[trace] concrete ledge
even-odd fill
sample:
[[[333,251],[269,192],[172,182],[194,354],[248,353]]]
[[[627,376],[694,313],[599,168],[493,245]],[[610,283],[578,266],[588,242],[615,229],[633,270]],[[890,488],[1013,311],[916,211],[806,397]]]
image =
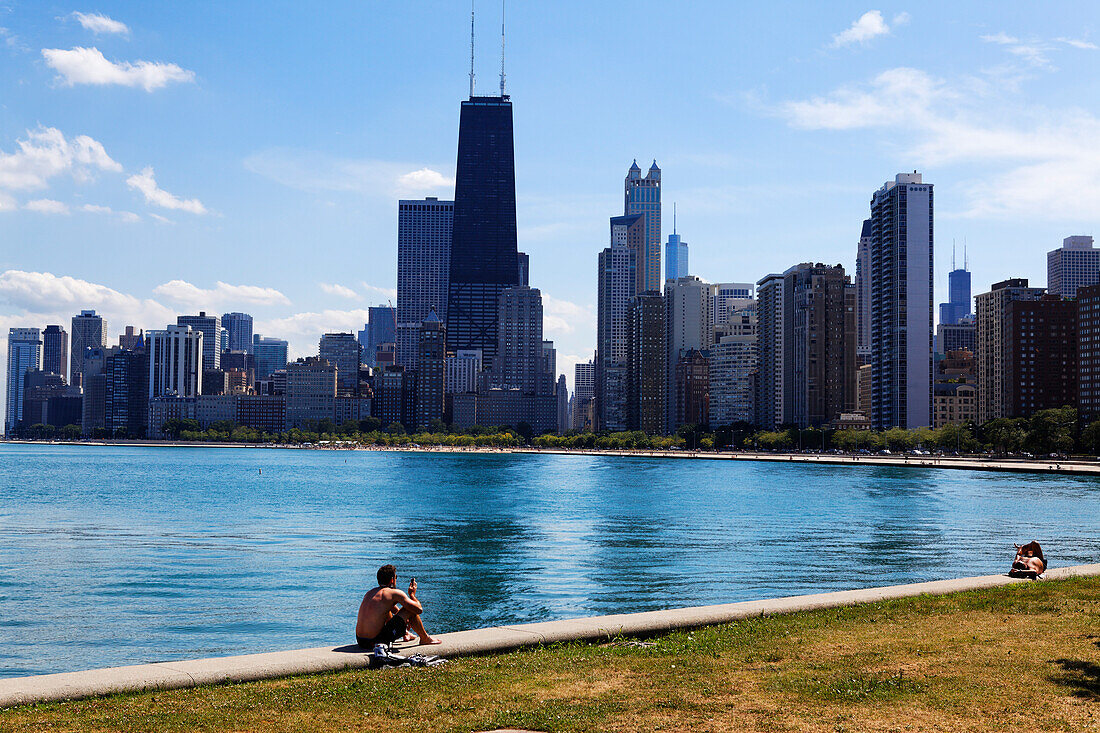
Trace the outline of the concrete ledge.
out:
[[[805,595],[727,604],[479,629],[440,635],[443,645],[421,648],[406,644],[396,646],[407,654],[423,649],[428,653],[451,657],[506,652],[528,646],[565,641],[605,639],[619,634],[643,636],[734,621],[755,616],[843,606],[923,595],[939,595],[1026,582],[1002,574],[883,587]],[[243,682],[369,666],[369,652],[350,645],[205,659],[178,661],[6,679],[0,679],[0,707],[85,698],[123,692],[172,689],[230,682]],[[1049,581],[1080,576],[1100,576],[1100,564],[1051,569],[1045,576]]]

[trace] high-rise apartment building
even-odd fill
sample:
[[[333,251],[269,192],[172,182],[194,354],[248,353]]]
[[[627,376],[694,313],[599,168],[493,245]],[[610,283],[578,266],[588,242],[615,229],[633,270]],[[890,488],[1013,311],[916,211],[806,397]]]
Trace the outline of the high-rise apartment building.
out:
[[[772,430],[789,421],[784,400],[785,351],[784,338],[785,309],[784,304],[784,276],[779,274],[769,274],[757,282],[757,316],[758,328],[757,353],[758,373],[755,387],[756,397],[756,423],[764,428]]]
[[[1005,311],[1005,344],[1007,355],[1005,367],[1005,406],[1008,417],[1027,417],[1040,410],[1076,406],[1078,401],[1077,322],[1077,303],[1049,293],[1036,300],[1017,300],[1008,302]]]
[[[169,325],[165,330],[152,330],[148,336],[149,382],[149,400],[164,396],[194,397],[201,394],[201,376],[203,368],[205,334],[186,325]],[[159,429],[151,419],[149,425]]]
[[[856,291],[841,266],[804,263],[790,268],[784,273],[783,316],[783,389],[784,411],[788,420],[800,427],[818,427],[836,419],[844,412],[853,412],[857,403],[856,358]]]
[[[40,370],[42,357],[43,340],[39,328],[16,328],[9,328],[6,376],[6,407],[5,434],[10,435],[19,427],[23,418],[25,382],[24,375],[28,372]]]
[[[628,429],[628,366],[630,350],[630,310],[637,287],[636,260],[638,249],[644,242],[646,218],[640,215],[612,217],[610,223],[610,245],[598,255],[598,271],[596,375],[596,415],[598,430],[621,431]]]
[[[1087,425],[1100,418],[1100,285],[1078,287],[1076,300],[1077,308],[1078,349],[1077,357],[1078,365],[1078,403],[1079,417],[1082,425]]]
[[[487,370],[495,369],[498,343],[499,295],[506,289],[519,285],[515,196],[515,178],[512,107],[509,97],[503,95],[499,97],[472,97],[461,105],[453,223],[450,254],[448,298],[445,319],[449,344],[455,350],[481,349],[484,365]]]
[[[372,401],[372,414],[381,421],[384,429],[394,423],[398,423],[411,430],[415,416],[416,379],[415,373],[407,371],[400,365],[387,365],[376,373],[374,383],[374,397]]]
[[[566,377],[563,373],[558,378],[556,385],[557,411],[557,425],[556,432],[563,433],[567,431],[570,426],[569,409],[569,392]]]
[[[445,376],[445,394],[455,394],[472,393],[477,391],[477,378],[482,369],[481,362],[481,352],[477,350],[460,350],[452,355],[446,357]]]
[[[709,353],[692,348],[680,351],[675,368],[675,425],[697,425],[705,427],[710,425],[709,410]]]
[[[446,327],[433,310],[422,322],[419,333],[416,380],[417,397],[416,402],[415,425],[418,430],[430,430],[432,420],[443,420],[445,403],[446,343]]]
[[[388,325],[380,305],[377,313],[371,308],[368,329],[373,334],[369,344],[363,346],[371,350],[370,363],[374,365],[373,354],[378,345],[397,340],[397,363],[415,370],[420,324],[433,310],[440,319],[446,321],[449,275],[455,205],[453,201],[441,201],[432,196],[422,200],[400,200],[398,209],[398,251],[396,332],[394,336],[392,313]]]
[[[194,330],[203,333],[203,361],[202,368],[206,370],[215,370],[220,368],[220,356],[222,349],[222,327],[221,318],[216,315],[208,316],[203,310],[197,315],[183,315],[177,316],[177,325],[184,326],[189,326]]]
[[[713,293],[711,285],[694,276],[690,276],[674,281],[665,281],[666,320],[666,401],[666,433],[674,432],[682,423],[677,420],[684,414],[678,408],[677,396],[684,393],[677,381],[681,375],[695,372],[677,371],[677,367],[683,355],[693,350],[702,351],[708,350],[713,342]]]
[[[498,343],[495,350],[497,360],[493,369],[493,381],[496,386],[517,389],[523,394],[535,394],[539,379],[543,342],[543,310],[541,293],[538,289],[518,286],[501,290],[498,306]]]
[[[932,425],[933,299],[933,184],[923,182],[921,173],[898,175],[874,193],[871,202],[871,356],[873,383],[872,423],[879,428],[894,427],[914,428]]]
[[[661,434],[664,430],[667,413],[666,396],[667,382],[666,372],[667,368],[665,310],[664,296],[658,291],[646,291],[635,296],[630,308],[630,347],[628,401],[629,427],[650,434]]]
[[[715,342],[710,351],[709,370],[710,425],[718,427],[741,422],[755,424],[755,376],[757,372],[757,319],[755,303],[751,301],[743,307],[728,314],[724,322],[715,324]]]
[[[857,356],[863,364],[870,363],[871,353],[871,279],[870,275],[871,261],[872,219],[866,219],[863,223],[861,233],[857,247],[855,284],[857,300],[856,320],[857,326]]]
[[[387,343],[396,343],[396,336],[397,312],[395,308],[383,305],[368,307],[368,321],[362,330],[358,332],[359,341],[362,348],[362,360],[365,365],[372,367],[377,365],[377,350],[380,345]],[[447,283],[443,283],[443,292],[445,293]],[[449,251],[449,239],[445,244]]]
[[[288,361],[288,342],[284,340],[263,336],[259,334],[254,334],[253,339],[252,352],[255,359],[256,379],[267,379],[276,371],[285,367]]]
[[[637,280],[636,293],[661,289],[661,171],[655,160],[646,175],[642,177],[640,168],[635,160],[629,170],[624,182],[624,215],[641,215],[645,217],[644,229],[645,235],[635,259]]]
[[[333,421],[335,415],[334,406],[337,393],[337,367],[320,357],[306,357],[286,365],[286,379],[285,396],[287,429],[316,430],[321,420]]]
[[[1078,288],[1100,283],[1100,249],[1094,248],[1093,236],[1071,236],[1065,238],[1061,248],[1050,251],[1047,256],[1047,277],[1048,281],[1047,292],[1064,298],[1075,298]]]
[[[222,350],[251,352],[253,340],[253,318],[250,314],[238,312],[230,312],[222,315],[221,324],[227,334],[228,343],[224,346]]]
[[[61,325],[47,325],[42,334],[43,341],[42,358],[42,370],[46,372],[60,375],[67,382],[69,366],[69,339],[68,334]]]
[[[86,348],[100,348],[106,345],[105,336],[107,325],[106,321],[93,310],[82,310],[79,315],[73,317],[71,321],[70,384],[77,386],[82,385],[82,376]]]
[[[327,333],[322,335],[319,341],[319,357],[324,360],[337,369],[337,396],[358,396],[359,368],[361,361],[361,346],[355,334],[350,333]]]
[[[149,400],[149,356],[143,343],[132,349],[117,348],[108,350],[104,368],[105,388],[105,407],[104,426],[110,436],[141,438],[145,436],[148,424]]]
[[[1008,322],[1007,316],[1008,304],[1017,301],[1036,301],[1044,295],[1044,288],[1029,288],[1027,278],[1014,278],[993,284],[989,292],[981,294],[975,297],[977,328],[976,348],[978,387],[978,421],[982,423],[1010,415],[1008,373],[1007,368],[1009,355],[1006,329]]]
[[[596,374],[595,359],[585,363],[575,363],[574,368],[574,394],[572,414],[572,428],[576,430],[591,429],[592,425],[591,415],[595,399],[595,378]]]

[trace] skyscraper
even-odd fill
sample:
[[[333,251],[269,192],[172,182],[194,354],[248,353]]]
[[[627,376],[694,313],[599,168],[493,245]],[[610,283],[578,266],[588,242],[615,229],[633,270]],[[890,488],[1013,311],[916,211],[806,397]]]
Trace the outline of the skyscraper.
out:
[[[221,318],[223,327],[226,331],[228,336],[228,344],[223,350],[252,352],[253,318],[250,314],[236,312],[224,313]]]
[[[665,251],[665,280],[675,280],[689,275],[689,248],[687,243],[682,241],[676,230],[675,215],[674,216],[674,228],[673,233],[669,235]]]
[[[134,437],[144,437],[148,422],[149,390],[149,376],[148,355],[142,343],[133,349],[111,349],[107,355],[104,372],[105,380],[105,427],[112,436],[123,435]]]
[[[1010,415],[1009,399],[1010,391],[1008,380],[1008,361],[1011,355],[1008,343],[1008,307],[1011,302],[1040,300],[1045,289],[1029,287],[1027,278],[1012,278],[992,285],[991,290],[976,297],[977,338],[978,406],[978,419],[981,423]]]
[[[13,328],[9,328],[6,380],[6,407],[5,434],[10,435],[19,427],[23,417],[24,401],[24,374],[40,369],[42,353],[42,338],[38,328]]]
[[[200,377],[203,367],[205,333],[185,325],[169,325],[165,330],[152,330],[148,336],[149,379],[149,399],[165,396],[194,397],[202,393]]]
[[[512,106],[508,96],[471,98],[461,104],[453,225],[450,253],[448,299],[446,309],[447,338],[451,349],[482,349],[484,368],[494,369],[498,345],[499,296],[503,290],[519,285],[515,196],[515,180]]]
[[[757,352],[758,370],[756,387],[756,423],[766,429],[774,429],[787,422],[784,400],[784,299],[783,274],[769,274],[757,282],[757,310],[758,332]]]
[[[282,369],[286,366],[288,359],[288,341],[269,337],[264,337],[260,334],[254,334],[252,351],[255,359],[255,375],[257,379],[267,379],[277,370]]]
[[[661,289],[661,171],[655,160],[644,178],[635,159],[624,181],[624,214],[628,216],[633,215],[641,215],[645,217],[644,230],[644,240],[640,243],[636,258],[637,285],[635,293]]]
[[[445,402],[446,342],[446,327],[433,311],[422,321],[419,334],[417,363],[415,423],[416,428],[422,430],[430,429],[432,421],[443,418]]]
[[[70,380],[70,384],[77,386],[82,385],[82,375],[86,349],[105,346],[106,321],[93,310],[82,310],[79,315],[73,317],[71,323]]]
[[[710,413],[711,426],[731,425],[740,422],[755,423],[754,375],[757,370],[757,319],[755,302],[751,302],[727,315],[723,322],[715,324],[716,342],[711,348],[709,387]]]
[[[643,431],[648,434],[660,434],[664,432],[666,419],[667,359],[665,343],[667,336],[665,322],[666,318],[664,296],[658,291],[649,291],[639,294],[633,299],[630,309],[630,350],[628,400],[629,428]]]
[[[499,297],[497,361],[494,367],[494,382],[497,386],[518,389],[524,394],[535,394],[539,379],[543,347],[543,310],[541,293],[538,289],[516,286],[502,291]]]
[[[873,227],[871,219],[865,219],[863,223],[857,249],[855,284],[857,301],[856,312],[857,340],[857,357],[864,363],[869,363],[871,356],[871,245]]]
[[[205,312],[200,312],[197,316],[189,315],[183,315],[177,316],[177,325],[186,325],[195,330],[203,333],[202,345],[203,351],[203,358],[202,369],[209,370],[220,369],[221,339],[222,326],[220,317],[215,315],[208,316]]]
[[[1047,256],[1048,293],[1065,298],[1074,298],[1079,287],[1094,285],[1100,283],[1100,249],[1094,248],[1093,236],[1071,236],[1065,238],[1061,248],[1050,251]]]
[[[362,350],[362,359],[364,364],[372,367],[376,366],[376,353],[378,346],[384,343],[396,343],[396,309],[390,306],[380,305],[368,307],[368,320],[363,330],[358,332],[358,337]],[[447,245],[449,249],[449,239]]]
[[[874,193],[871,202],[871,355],[873,388],[872,423],[879,428],[900,427],[913,428],[932,425],[933,295],[933,185],[923,182],[920,173],[898,175]]]
[[[683,423],[677,421],[687,415],[677,401],[678,397],[694,393],[676,381],[681,377],[695,378],[705,356],[689,353],[693,351],[702,352],[708,349],[713,342],[713,291],[711,285],[694,276],[689,276],[665,283],[666,323],[666,420],[665,433],[672,433]],[[678,370],[678,365],[684,357],[688,360],[686,368]],[[692,411],[691,416],[700,417],[701,413]],[[694,381],[693,389],[701,382]]]
[[[361,346],[354,333],[327,333],[322,335],[319,341],[319,357],[335,367],[337,371],[337,396],[358,396],[359,368],[361,360]]]
[[[61,325],[48,325],[43,332],[42,371],[57,374],[67,381],[69,366],[69,339],[68,334]]]
[[[422,200],[400,200],[398,213],[397,332],[393,335],[393,315],[390,324],[385,324],[381,305],[378,310],[376,323],[375,309],[371,309],[368,329],[373,331],[377,339],[369,347],[369,363],[375,365],[374,352],[379,344],[397,341],[397,363],[414,370],[416,363],[420,324],[433,310],[441,320],[446,320],[455,202],[429,197]]]
[[[572,415],[572,428],[576,430],[591,429],[592,425],[591,413],[595,397],[595,362],[592,360],[585,363],[575,363],[574,368],[574,393]]]
[[[940,311],[939,324],[951,326],[959,324],[961,319],[971,314],[971,276],[964,255],[964,267],[960,269],[955,267],[954,250],[952,256],[952,269],[948,275],[948,302],[940,304]],[[941,353],[947,351],[941,343],[937,345]]]
[[[131,325],[125,326],[125,332],[119,336],[119,346],[125,350],[132,350],[140,346],[144,349],[145,340],[143,332]]]
[[[610,218],[610,246],[600,253],[598,259],[597,346],[596,361],[596,408],[598,430],[622,431],[628,429],[628,391],[630,348],[630,308],[637,290],[636,261],[639,245],[644,244],[645,216],[631,215]]]

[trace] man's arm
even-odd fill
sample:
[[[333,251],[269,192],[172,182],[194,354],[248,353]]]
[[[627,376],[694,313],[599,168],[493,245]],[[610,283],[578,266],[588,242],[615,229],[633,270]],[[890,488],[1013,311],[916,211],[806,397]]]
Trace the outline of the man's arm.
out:
[[[401,603],[402,610],[408,610],[419,615],[423,612],[423,607],[416,598],[396,589],[392,589],[394,601]],[[415,594],[415,589],[412,590]]]

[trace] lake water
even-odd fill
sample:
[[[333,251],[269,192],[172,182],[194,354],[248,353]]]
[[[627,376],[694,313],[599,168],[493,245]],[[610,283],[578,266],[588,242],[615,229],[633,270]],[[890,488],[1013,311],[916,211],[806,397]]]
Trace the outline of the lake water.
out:
[[[356,608],[380,564],[396,563],[401,587],[415,574],[429,632],[726,602],[1003,572],[1011,561],[1013,541],[1041,540],[1052,566],[1094,562],[1100,555],[1100,479],[924,469],[549,455],[441,454],[253,449],[1,445],[0,450],[0,677],[158,661],[351,643]]]

